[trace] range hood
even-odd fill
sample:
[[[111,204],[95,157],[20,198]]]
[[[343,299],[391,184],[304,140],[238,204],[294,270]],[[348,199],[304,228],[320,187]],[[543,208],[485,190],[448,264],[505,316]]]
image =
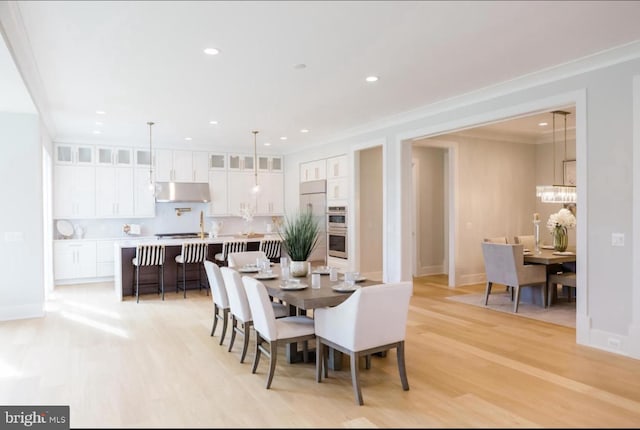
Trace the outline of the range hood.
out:
[[[192,183],[170,182],[156,182],[156,194],[155,198],[156,202],[209,202],[210,198],[209,183]]]

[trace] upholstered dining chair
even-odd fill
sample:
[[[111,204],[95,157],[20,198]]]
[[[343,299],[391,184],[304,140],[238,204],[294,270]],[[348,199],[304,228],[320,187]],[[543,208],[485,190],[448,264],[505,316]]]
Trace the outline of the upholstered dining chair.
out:
[[[500,237],[496,237],[484,238],[483,241],[485,242],[492,243],[496,243],[507,244],[508,242],[507,237],[505,236],[498,236]]]
[[[258,258],[264,259],[268,258],[263,251],[246,251],[244,252],[232,252],[228,254],[227,259],[228,267],[235,268],[239,268],[248,265],[256,265]]]
[[[312,340],[315,336],[314,321],[308,316],[290,316],[276,319],[273,306],[266,289],[262,283],[251,277],[243,276],[242,280],[248,299],[253,319],[253,323],[256,334],[256,345],[252,373],[256,373],[261,354],[267,355],[270,359],[270,364],[266,384],[268,390],[271,385],[275,370],[279,345],[295,342]],[[265,342],[270,346],[267,350]]]
[[[220,271],[222,275],[227,292],[232,320],[231,331],[231,336],[228,351],[232,350],[234,344],[236,333],[241,334],[244,339],[240,362],[243,363],[247,352],[250,336],[250,329],[253,323],[252,315],[247,296],[240,274],[234,269],[227,267],[221,267]],[[288,308],[284,305],[279,303],[271,302],[274,312],[276,318],[284,317],[288,315]]]
[[[229,253],[238,252],[245,252],[247,247],[247,240],[225,240],[222,245],[222,252],[215,254],[214,259],[216,263],[220,266],[227,266],[228,264],[227,258]]]
[[[136,302],[139,303],[139,288],[140,284],[139,279],[140,267],[147,266],[157,266],[158,270],[158,293],[162,295],[162,300],[164,300],[164,273],[165,251],[165,246],[157,244],[139,244],[136,248],[136,254],[132,261],[135,272],[135,288]]]
[[[187,265],[197,265],[198,273],[198,282],[200,290],[202,289],[201,270],[201,266],[205,261],[207,256],[208,244],[205,242],[182,242],[181,253],[174,258],[177,266],[176,277],[176,294],[181,288],[184,292],[184,298],[186,298],[186,273]],[[180,269],[182,269],[182,284],[181,286],[179,278]]]
[[[316,335],[316,381],[321,383],[323,367],[325,378],[328,374],[324,345],[336,349],[350,356],[350,363],[353,387],[356,403],[360,405],[364,404],[361,390],[359,372],[359,357],[368,357],[372,354],[396,348],[398,369],[403,390],[409,390],[409,386],[406,371],[404,348],[408,310],[413,287],[411,282],[398,283],[374,285],[358,289],[346,300],[337,306],[329,308],[319,308],[314,310],[314,319]],[[371,362],[367,361],[367,369]]]
[[[281,256],[282,240],[277,238],[270,239],[262,239],[259,244],[259,250],[265,253],[266,257],[271,261],[274,262],[278,261]]]
[[[520,292],[520,287],[535,287],[540,288],[542,304],[546,307],[546,285],[547,279],[545,266],[533,264],[525,265],[523,258],[523,244],[503,244],[483,242],[482,247],[486,276],[486,286],[484,300],[485,307],[487,305],[492,286],[495,283],[511,286],[514,291],[513,302],[514,300],[513,313],[517,312],[519,304]]]
[[[535,248],[535,239],[534,235],[522,235],[518,236],[514,236],[514,243],[517,244],[522,244],[524,248],[534,252]]]
[[[213,325],[211,333],[211,336],[215,336],[214,335],[218,320],[222,320],[222,331],[219,344],[222,345],[226,332],[229,316],[230,306],[225,284],[220,269],[216,264],[209,260],[205,260],[204,265],[211,291],[214,309],[213,318]]]

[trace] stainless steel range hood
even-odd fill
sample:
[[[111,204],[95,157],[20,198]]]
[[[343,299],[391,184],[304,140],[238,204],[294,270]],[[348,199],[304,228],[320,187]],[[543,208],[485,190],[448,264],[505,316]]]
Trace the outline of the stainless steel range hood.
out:
[[[210,198],[209,183],[192,183],[170,182],[156,182],[156,202],[209,202]]]

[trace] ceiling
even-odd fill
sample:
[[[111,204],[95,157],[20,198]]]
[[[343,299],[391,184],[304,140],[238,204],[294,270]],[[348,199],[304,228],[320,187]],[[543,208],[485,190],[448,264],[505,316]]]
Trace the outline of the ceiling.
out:
[[[222,1],[64,2],[16,2],[33,55],[54,127],[53,140],[145,146],[149,135],[147,121],[154,121],[154,145],[201,147],[253,151],[253,130],[258,130],[259,151],[285,153],[332,140],[356,128],[374,125],[389,117],[640,39],[640,1],[532,1],[528,2],[436,1],[288,1],[226,2]],[[221,52],[213,57],[203,53],[203,48],[214,47]],[[371,74],[380,77],[376,83],[364,82]]]

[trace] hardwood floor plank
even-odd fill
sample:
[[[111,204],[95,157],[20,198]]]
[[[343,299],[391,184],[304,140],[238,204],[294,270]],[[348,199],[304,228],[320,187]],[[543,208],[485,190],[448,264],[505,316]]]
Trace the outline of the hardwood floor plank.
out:
[[[281,350],[271,390],[264,389],[268,360],[262,360],[256,374],[251,374],[253,347],[242,365],[238,347],[228,353],[229,332],[223,345],[219,345],[220,328],[210,337],[213,309],[211,296],[193,290],[186,299],[169,291],[164,302],[155,294],[143,294],[138,305],[129,297],[122,302],[116,301],[111,283],[57,287],[44,318],[0,322],[0,404],[68,404],[71,408],[71,427],[152,428],[168,427],[395,428],[454,427],[607,427],[636,428],[640,426],[640,361],[575,344],[575,329],[479,308],[447,300],[448,296],[481,291],[482,285],[453,289],[447,288],[445,277],[416,278],[407,327],[406,361],[410,390],[403,392],[398,374],[395,350],[372,360],[372,369],[360,371],[365,406],[355,405],[348,362],[341,371],[330,371],[328,379],[316,384],[313,363],[287,364]]]

